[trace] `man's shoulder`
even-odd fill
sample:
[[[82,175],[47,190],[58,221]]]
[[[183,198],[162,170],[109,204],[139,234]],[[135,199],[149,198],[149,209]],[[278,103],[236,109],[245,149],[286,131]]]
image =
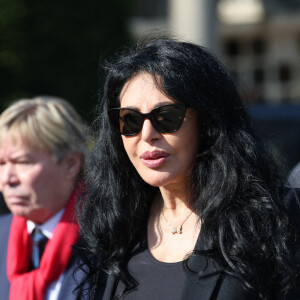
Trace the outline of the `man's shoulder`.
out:
[[[0,218],[0,250],[1,248],[0,255],[0,283],[1,299],[8,299],[9,297],[9,282],[7,278],[6,272],[7,264],[6,266],[7,255],[7,251],[9,235],[12,216],[11,214],[7,214],[5,215],[1,215]]]
[[[2,235],[2,233],[7,231],[10,227],[13,215],[9,213],[9,214],[0,215],[0,235]]]
[[[6,246],[8,242],[8,240],[10,229],[12,218],[12,214],[6,214],[0,216],[0,246],[1,248]]]

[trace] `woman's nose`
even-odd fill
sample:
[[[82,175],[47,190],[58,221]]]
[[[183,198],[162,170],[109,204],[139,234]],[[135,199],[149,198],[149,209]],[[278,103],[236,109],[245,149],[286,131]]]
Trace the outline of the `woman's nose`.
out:
[[[141,139],[147,142],[158,139],[161,137],[161,133],[158,132],[153,126],[150,120],[149,119],[145,119],[143,125],[141,132]]]

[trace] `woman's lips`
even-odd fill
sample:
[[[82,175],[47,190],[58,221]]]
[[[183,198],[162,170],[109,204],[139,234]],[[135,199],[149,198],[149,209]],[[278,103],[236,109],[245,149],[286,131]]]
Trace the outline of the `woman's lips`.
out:
[[[169,154],[163,151],[153,151],[151,152],[147,151],[141,155],[142,162],[148,167],[152,168],[156,168],[162,165],[169,156]]]

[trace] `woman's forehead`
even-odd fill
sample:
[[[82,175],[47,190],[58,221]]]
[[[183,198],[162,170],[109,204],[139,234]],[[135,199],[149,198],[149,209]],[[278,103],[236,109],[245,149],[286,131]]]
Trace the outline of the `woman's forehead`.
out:
[[[158,105],[162,105],[177,102],[165,94],[161,90],[158,86],[158,82],[156,77],[153,75],[145,72],[135,76],[126,82],[120,94],[120,103],[121,107],[128,107],[137,108],[142,110],[144,106],[148,108],[152,106],[155,107]]]

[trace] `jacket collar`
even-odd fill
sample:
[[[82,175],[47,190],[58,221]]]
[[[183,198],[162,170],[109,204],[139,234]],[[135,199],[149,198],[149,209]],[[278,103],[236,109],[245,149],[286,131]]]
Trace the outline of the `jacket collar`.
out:
[[[182,300],[186,299],[193,300],[199,299],[199,296],[201,296],[201,300],[207,300],[211,298],[216,287],[221,283],[222,277],[222,273],[224,268],[212,259],[199,252],[204,250],[203,243],[201,237],[201,231],[196,243],[195,250],[197,252],[197,255],[193,255],[188,259],[187,266],[189,270],[185,281],[181,296]]]

